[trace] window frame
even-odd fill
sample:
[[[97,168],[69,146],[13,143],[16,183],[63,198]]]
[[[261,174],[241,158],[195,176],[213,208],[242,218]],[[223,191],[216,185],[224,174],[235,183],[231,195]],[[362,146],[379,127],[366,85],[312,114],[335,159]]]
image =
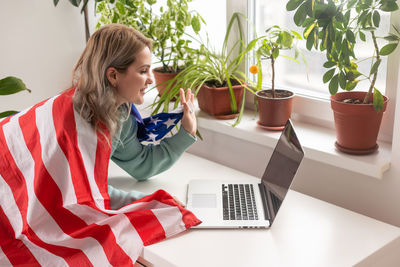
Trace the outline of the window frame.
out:
[[[292,89],[295,94],[295,99],[292,114],[293,118],[304,122],[326,127],[330,128],[334,128],[334,124],[333,113],[330,106],[330,100],[322,94],[315,93],[311,94],[303,89]],[[399,72],[400,52],[400,48],[397,48],[394,53],[388,56],[387,64],[386,83],[386,91],[385,95],[390,99],[382,120],[381,128],[379,133],[378,140],[391,143],[393,136],[394,115],[395,111],[398,79]],[[254,23],[256,14],[255,10],[257,0],[245,0],[246,4],[235,4],[233,0],[227,0],[227,20],[235,12],[240,12],[246,15],[251,23],[247,23],[248,25],[246,31],[247,39],[250,40],[254,38],[252,26],[248,24]],[[391,25],[400,25],[400,11],[393,12],[390,19]],[[247,92],[246,103],[246,108],[254,109],[254,98]],[[249,77],[248,67],[253,63],[249,57],[246,62],[245,70]],[[268,0],[271,1],[279,1],[277,0]]]

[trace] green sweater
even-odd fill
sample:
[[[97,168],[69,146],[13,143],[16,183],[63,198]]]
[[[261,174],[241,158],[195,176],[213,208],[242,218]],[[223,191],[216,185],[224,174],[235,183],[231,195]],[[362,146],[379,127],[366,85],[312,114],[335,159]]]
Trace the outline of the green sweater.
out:
[[[117,165],[123,169],[135,179],[140,181],[144,181],[153,176],[166,170],[173,165],[187,148],[196,141],[196,138],[190,134],[182,127],[174,136],[163,139],[159,144],[154,144],[144,145],[140,143],[137,137],[138,126],[136,121],[129,118],[122,124],[121,130],[119,134],[119,138],[114,138],[112,143],[111,158]],[[127,192],[115,188],[109,185],[108,190],[110,198],[111,209],[117,209],[145,196],[145,194],[134,190]]]

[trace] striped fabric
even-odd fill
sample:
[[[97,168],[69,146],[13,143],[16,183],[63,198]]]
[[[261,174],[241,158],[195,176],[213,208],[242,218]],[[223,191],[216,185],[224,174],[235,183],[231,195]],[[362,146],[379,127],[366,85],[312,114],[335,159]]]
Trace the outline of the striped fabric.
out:
[[[160,241],[200,223],[198,219],[189,211],[179,206],[167,192],[161,190],[117,210],[111,210],[107,187],[108,164],[111,150],[102,134],[95,133],[87,122],[82,120],[72,107],[73,89],[49,99],[13,116],[0,120],[0,266],[24,265],[30,266],[132,266],[140,255],[144,246]]]

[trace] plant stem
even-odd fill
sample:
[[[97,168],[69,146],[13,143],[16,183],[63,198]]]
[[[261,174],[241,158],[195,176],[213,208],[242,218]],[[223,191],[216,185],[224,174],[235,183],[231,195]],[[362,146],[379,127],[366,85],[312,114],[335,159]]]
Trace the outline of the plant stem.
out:
[[[372,94],[377,77],[378,73],[378,69],[373,75],[373,79],[372,80],[368,91],[363,101],[363,104],[367,104],[371,94]],[[371,31],[372,38],[374,45],[376,56],[376,62],[380,60],[379,51],[378,45],[377,44],[376,37],[374,31]]]
[[[274,84],[275,78],[275,71],[274,66],[275,62],[274,58],[272,54],[273,54],[274,49],[272,49],[271,54],[271,63],[272,79],[272,84],[271,82],[272,87],[271,89],[273,98],[277,97],[275,95],[275,88]]]

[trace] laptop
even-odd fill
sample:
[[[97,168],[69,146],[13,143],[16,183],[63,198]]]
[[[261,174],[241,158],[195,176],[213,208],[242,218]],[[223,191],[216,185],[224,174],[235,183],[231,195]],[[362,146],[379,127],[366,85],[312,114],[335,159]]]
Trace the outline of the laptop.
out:
[[[299,167],[304,156],[304,152],[298,139],[290,119],[289,118],[283,130],[267,165],[260,183],[255,179],[251,178],[243,181],[237,181],[233,182],[214,180],[190,180],[188,187],[188,196],[187,207],[203,222],[194,228],[267,228],[271,226],[274,220]]]

